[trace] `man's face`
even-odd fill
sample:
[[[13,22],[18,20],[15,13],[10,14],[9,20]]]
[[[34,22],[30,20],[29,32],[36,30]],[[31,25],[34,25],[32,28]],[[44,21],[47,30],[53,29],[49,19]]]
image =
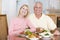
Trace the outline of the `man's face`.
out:
[[[34,7],[34,10],[35,14],[41,14],[42,12],[42,4],[38,3],[36,3]]]

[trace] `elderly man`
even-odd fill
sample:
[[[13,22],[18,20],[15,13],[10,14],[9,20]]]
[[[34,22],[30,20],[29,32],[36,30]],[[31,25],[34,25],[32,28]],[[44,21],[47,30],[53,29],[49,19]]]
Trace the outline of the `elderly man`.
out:
[[[29,15],[28,17],[29,19],[36,28],[40,28],[41,33],[43,30],[44,28],[44,30],[48,30],[52,32],[56,35],[60,35],[58,30],[56,30],[57,28],[55,24],[52,19],[48,16],[42,13],[42,8],[43,10],[42,6],[43,6],[41,2],[36,2],[34,6],[34,13]],[[57,32],[57,33],[56,34],[56,32]]]

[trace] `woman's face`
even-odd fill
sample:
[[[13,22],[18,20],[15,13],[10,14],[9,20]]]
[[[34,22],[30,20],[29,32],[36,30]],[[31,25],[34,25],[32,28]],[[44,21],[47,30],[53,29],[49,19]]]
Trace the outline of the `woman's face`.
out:
[[[23,6],[20,10],[20,15],[25,16],[27,15],[28,11],[28,7],[27,6]]]

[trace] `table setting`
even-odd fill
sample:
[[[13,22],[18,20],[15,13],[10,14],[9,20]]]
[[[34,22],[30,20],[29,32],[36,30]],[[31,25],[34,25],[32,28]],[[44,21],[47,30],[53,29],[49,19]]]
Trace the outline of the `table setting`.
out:
[[[36,32],[32,32],[29,29],[27,29],[24,31],[24,34],[21,34],[18,37],[20,37],[20,38],[22,37],[22,38],[26,38],[26,40],[56,40],[54,38],[55,35],[50,32],[49,30],[44,30],[42,32],[40,32],[40,29],[36,30]],[[59,36],[60,37],[60,36]],[[57,38],[57,37],[56,38]],[[57,39],[58,40],[58,39]]]

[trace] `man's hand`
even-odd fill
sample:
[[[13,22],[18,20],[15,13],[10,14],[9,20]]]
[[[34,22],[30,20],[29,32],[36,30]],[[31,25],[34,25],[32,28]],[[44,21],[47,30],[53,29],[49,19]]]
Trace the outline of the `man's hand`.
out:
[[[59,33],[58,29],[54,29],[56,30],[51,30],[51,34],[52,33],[55,35],[60,35],[60,31]]]
[[[60,32],[58,30],[54,30],[56,31],[52,34],[56,35],[60,35]]]

